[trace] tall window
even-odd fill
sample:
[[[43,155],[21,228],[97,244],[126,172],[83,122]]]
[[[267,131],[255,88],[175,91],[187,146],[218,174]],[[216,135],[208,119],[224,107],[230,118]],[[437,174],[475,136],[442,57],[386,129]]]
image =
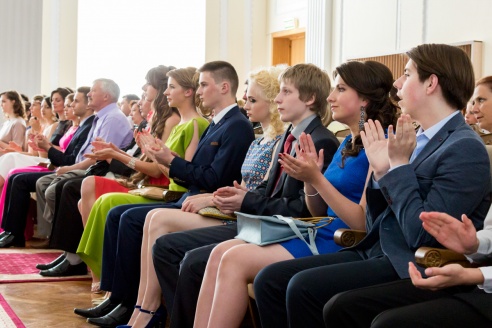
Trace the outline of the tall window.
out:
[[[83,0],[78,2],[77,85],[91,85],[93,80],[101,77],[113,79],[120,87],[122,95],[130,93],[134,93],[140,96],[147,71],[151,68],[159,65],[174,66],[178,68],[190,66],[199,67],[204,63],[205,55],[205,0]]]

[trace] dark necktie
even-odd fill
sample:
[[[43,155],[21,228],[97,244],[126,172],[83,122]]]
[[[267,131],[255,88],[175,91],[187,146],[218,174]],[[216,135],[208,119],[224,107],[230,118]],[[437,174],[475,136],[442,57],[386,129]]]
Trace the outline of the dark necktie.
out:
[[[215,121],[214,123],[213,119],[209,126],[206,134],[207,136],[212,131],[215,125]]]
[[[284,153],[290,154],[292,149],[292,144],[294,140],[296,140],[295,136],[292,135],[292,133],[289,133],[284,143],[283,152]],[[275,187],[272,192],[275,191],[280,180],[280,178],[283,172],[283,167],[281,166],[279,170],[278,175],[276,181]]]

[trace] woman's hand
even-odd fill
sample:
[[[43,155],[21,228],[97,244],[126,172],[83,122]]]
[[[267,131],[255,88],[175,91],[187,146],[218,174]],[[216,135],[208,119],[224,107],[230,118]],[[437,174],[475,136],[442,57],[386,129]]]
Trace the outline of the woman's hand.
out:
[[[117,148],[113,143],[109,142],[107,142],[101,138],[100,137],[96,137],[94,141],[93,140],[91,144],[93,147],[93,152],[99,151],[105,149],[109,149],[118,150],[118,146]]]
[[[23,150],[22,147],[15,143],[16,142],[11,141],[8,143],[8,147],[7,149],[11,151],[20,152],[24,151]]]
[[[84,157],[97,160],[107,160],[115,158],[116,152],[114,149],[110,148],[104,148],[93,152],[84,154]]]

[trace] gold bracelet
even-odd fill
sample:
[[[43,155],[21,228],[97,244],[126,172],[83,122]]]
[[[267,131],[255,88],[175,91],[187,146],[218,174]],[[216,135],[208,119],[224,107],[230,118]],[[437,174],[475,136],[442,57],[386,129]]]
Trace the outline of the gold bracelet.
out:
[[[135,170],[135,166],[137,159],[134,157],[132,157],[128,163],[125,165],[134,170]]]
[[[304,194],[308,197],[314,197],[320,194],[318,193],[320,192],[316,192],[315,194],[310,195],[306,193]]]

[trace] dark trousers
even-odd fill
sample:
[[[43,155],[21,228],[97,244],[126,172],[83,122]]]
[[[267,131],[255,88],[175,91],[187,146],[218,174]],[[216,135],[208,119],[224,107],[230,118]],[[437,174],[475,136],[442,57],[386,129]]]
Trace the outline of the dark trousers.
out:
[[[68,252],[76,253],[77,248],[84,229],[81,216],[78,207],[78,202],[81,198],[81,185],[86,176],[76,176],[59,181],[55,186],[56,199],[55,206],[50,243],[50,247],[56,249],[61,249]]]
[[[237,224],[218,226],[185,231],[168,234],[158,238],[153,248],[153,257],[154,265],[166,305],[167,310],[171,315],[171,327],[193,327],[197,301],[207,262],[211,252],[217,243],[234,238],[237,234]]]
[[[2,223],[2,227],[3,229],[12,233],[17,241],[24,241],[24,232],[26,225],[26,219],[29,208],[30,192],[34,192],[36,187],[36,181],[41,177],[45,175],[52,174],[52,172],[30,172],[26,173],[20,173],[9,176],[7,190],[5,190],[6,194]]]
[[[409,278],[385,284],[347,291],[336,295],[324,306],[323,315],[326,327],[340,328],[345,327],[349,328],[368,327],[379,328],[388,327],[430,327],[438,328],[445,327],[492,327],[492,322],[459,297],[464,292],[470,293],[474,287],[466,286],[455,287],[437,291],[424,290],[414,287]],[[478,294],[485,292],[476,290]]]
[[[107,216],[104,237],[103,258],[101,280],[101,289],[112,292],[111,299],[113,302],[122,303],[129,306],[134,306],[138,295],[138,290],[140,275],[141,246],[143,237],[143,228],[147,213],[156,208],[175,208],[175,203],[166,204],[156,203],[151,204],[133,204],[117,206],[110,211]]]
[[[336,253],[314,256],[275,263],[261,270],[255,279],[254,283],[255,295],[261,321],[262,327],[324,327],[323,318],[323,307],[333,296],[341,292],[357,288],[398,280],[399,278],[388,258],[384,256],[370,259],[363,259],[361,255],[355,251],[344,251]]]

